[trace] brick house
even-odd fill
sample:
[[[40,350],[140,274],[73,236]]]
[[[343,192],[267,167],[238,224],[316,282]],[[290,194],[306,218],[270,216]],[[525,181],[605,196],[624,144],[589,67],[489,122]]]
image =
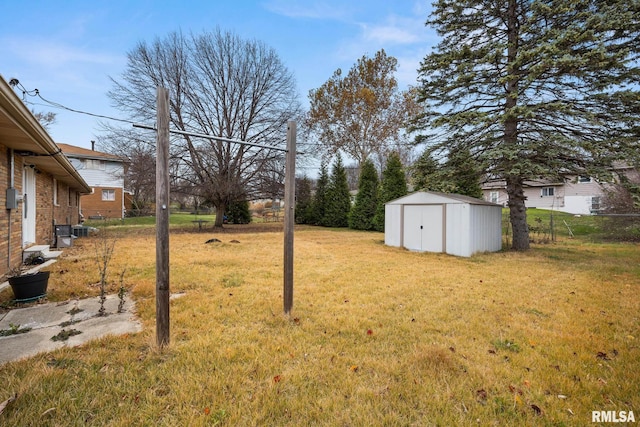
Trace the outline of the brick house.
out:
[[[96,151],[92,142],[92,150],[67,144],[58,144],[73,165],[91,188],[92,192],[81,197],[82,214],[85,219],[92,218],[115,218],[120,219],[124,217],[128,203],[127,193],[124,188],[124,161],[116,155]]]
[[[53,245],[55,241],[55,224],[76,224],[80,222],[80,194],[89,193],[91,189],[41,125],[1,75],[0,77],[0,205],[5,206],[0,211],[0,276],[4,275],[12,268],[16,267],[22,262],[23,250],[33,245]]]

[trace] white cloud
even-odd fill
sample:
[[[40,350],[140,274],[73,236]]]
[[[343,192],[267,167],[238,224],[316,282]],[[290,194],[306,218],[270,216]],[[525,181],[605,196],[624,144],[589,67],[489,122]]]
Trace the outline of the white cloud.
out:
[[[424,28],[419,20],[415,18],[405,18],[392,15],[387,17],[386,22],[370,24],[366,23],[360,24],[362,31],[362,37],[364,40],[384,44],[412,44],[421,41],[421,37],[424,32]]]
[[[405,52],[401,55],[396,57],[398,61],[398,68],[396,73],[396,77],[398,81],[399,87],[404,88],[408,86],[417,86],[418,69],[422,61],[428,52],[418,49],[415,50]]]
[[[403,44],[412,43],[418,40],[417,35],[404,29],[393,26],[375,26],[371,27],[363,23],[363,38],[378,43],[384,43]]]
[[[330,4],[324,1],[313,1],[315,2],[301,1],[271,0],[262,4],[266,9],[274,13],[293,18],[329,19],[334,20],[344,20],[349,14],[349,10],[343,5]]]
[[[111,64],[121,59],[119,57],[109,54],[100,53],[84,50],[53,41],[34,39],[29,40],[19,39],[5,39],[0,41],[0,45],[4,46],[3,50],[8,51],[10,57],[14,57],[28,63],[49,68],[64,68],[77,63],[100,65]]]

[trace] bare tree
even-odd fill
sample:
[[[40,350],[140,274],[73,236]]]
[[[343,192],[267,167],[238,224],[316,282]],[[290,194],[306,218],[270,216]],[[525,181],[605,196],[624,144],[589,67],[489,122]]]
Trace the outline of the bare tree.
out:
[[[155,92],[157,85],[169,89],[171,122],[174,129],[284,148],[287,121],[299,118],[302,110],[297,96],[295,79],[283,64],[274,50],[257,41],[246,41],[233,34],[219,30],[186,37],[181,33],[172,33],[164,39],[157,39],[150,45],[144,42],[128,53],[128,65],[119,80],[113,79],[114,88],[108,93],[116,106],[137,120],[151,122],[155,114]],[[254,179],[264,169],[263,165],[278,156],[277,151],[203,138],[182,136],[173,138],[171,152],[173,174],[181,184],[181,191],[189,191],[214,205],[217,211],[216,226],[222,226],[224,213],[231,202],[250,198],[258,187]]]
[[[33,110],[31,110],[32,113],[45,130],[49,131],[50,126],[56,123],[56,113],[52,112],[36,112]]]

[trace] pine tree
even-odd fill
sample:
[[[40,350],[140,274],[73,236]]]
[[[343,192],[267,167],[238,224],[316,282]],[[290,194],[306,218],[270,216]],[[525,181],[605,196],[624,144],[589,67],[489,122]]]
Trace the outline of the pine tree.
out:
[[[295,220],[296,224],[313,224],[313,200],[311,192],[311,181],[306,175],[302,178],[296,180],[296,197]]]
[[[432,53],[425,57],[419,71],[420,99],[426,111],[415,120],[415,126],[433,134],[424,140],[434,152],[446,153],[453,148],[465,147],[486,173],[506,182],[513,235],[512,248],[520,251],[530,248],[523,187],[525,181],[543,178],[560,179],[568,175],[603,176],[615,161],[637,157],[640,150],[637,125],[640,114],[640,94],[637,89],[640,76],[638,57],[640,50],[640,2],[636,0],[509,0],[489,3],[479,0],[436,0],[428,23],[442,38]]]
[[[373,220],[377,208],[378,186],[378,175],[375,166],[372,161],[368,160],[363,165],[359,176],[358,191],[354,205],[351,210],[349,216],[349,227],[353,229],[362,230],[374,230]]]
[[[458,194],[464,195],[477,198],[482,198],[483,194],[479,181],[479,178],[481,173],[479,164],[473,158],[468,149],[460,148],[451,151],[445,164],[445,172],[453,186],[452,192]]]
[[[349,190],[346,172],[340,155],[338,154],[336,161],[333,166],[326,194],[326,204],[324,216],[323,225],[330,227],[348,227],[348,217],[351,207],[351,203]]]
[[[373,221],[376,231],[384,231],[385,219],[385,204],[390,201],[401,197],[407,194],[407,185],[405,176],[400,157],[395,151],[389,157],[384,171],[383,171],[376,212]]]
[[[425,150],[409,169],[412,184],[415,191],[441,191],[441,187],[438,185],[441,179],[438,172],[441,167],[437,161],[433,158],[430,150]]]
[[[477,163],[472,157],[468,150],[462,149],[454,149],[449,152],[446,161],[441,164],[433,158],[431,150],[427,149],[410,168],[411,178],[415,191],[434,191],[438,192],[459,194],[477,198],[482,198],[483,195],[479,180],[481,169]]]
[[[329,177],[326,163],[323,161],[320,168],[320,174],[316,186],[316,190],[312,204],[312,215],[310,218],[310,223],[316,225],[325,225],[323,224],[325,214],[327,199],[327,191],[329,184]]]
[[[230,223],[237,224],[247,224],[251,222],[252,218],[250,210],[248,201],[238,201],[230,203],[227,214],[228,220]]]

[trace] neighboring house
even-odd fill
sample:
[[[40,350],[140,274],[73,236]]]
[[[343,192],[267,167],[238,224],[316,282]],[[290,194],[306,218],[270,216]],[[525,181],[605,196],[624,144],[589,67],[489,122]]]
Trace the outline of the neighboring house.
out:
[[[3,78],[0,75],[0,204],[5,208],[0,210],[0,275],[4,275],[11,269],[21,265],[24,249],[36,245],[53,245],[55,241],[55,225],[71,225],[80,223],[80,194],[91,192],[90,188],[50,136]]]
[[[524,185],[525,205],[530,208],[550,209],[575,214],[594,214],[600,212],[603,208],[603,200],[608,184],[598,182],[594,178],[583,176],[570,176],[563,182],[545,180],[533,181],[525,181]],[[483,198],[487,201],[506,206],[508,199],[505,181],[490,181],[482,184]],[[638,173],[630,167],[616,166],[615,174],[631,176]]]
[[[58,144],[76,169],[91,188],[91,194],[83,195],[81,199],[82,213],[85,219],[123,218],[126,210],[126,196],[124,186],[124,161],[116,155],[95,151],[92,144],[92,150],[66,144]]]

